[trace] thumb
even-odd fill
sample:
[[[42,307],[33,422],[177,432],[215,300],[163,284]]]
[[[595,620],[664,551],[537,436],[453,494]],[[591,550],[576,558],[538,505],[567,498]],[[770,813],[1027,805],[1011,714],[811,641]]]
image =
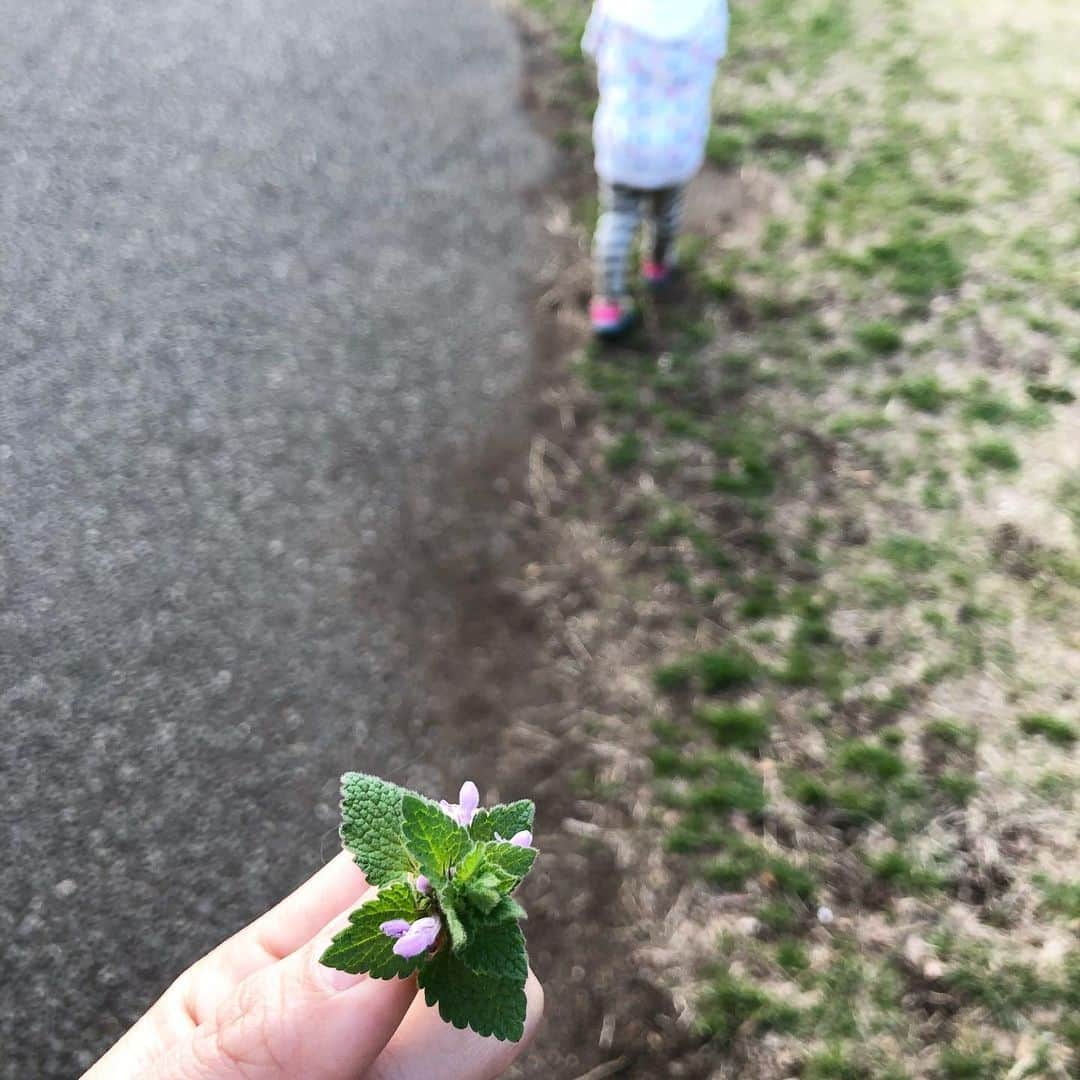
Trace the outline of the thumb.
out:
[[[395,1032],[409,1008],[416,991],[414,979],[382,981],[329,969],[318,962],[333,934],[348,918],[344,915],[311,942],[285,958],[248,976],[225,998],[208,1021],[197,1026],[181,1053],[182,1067],[169,1074],[208,1080],[352,1080],[369,1068]]]

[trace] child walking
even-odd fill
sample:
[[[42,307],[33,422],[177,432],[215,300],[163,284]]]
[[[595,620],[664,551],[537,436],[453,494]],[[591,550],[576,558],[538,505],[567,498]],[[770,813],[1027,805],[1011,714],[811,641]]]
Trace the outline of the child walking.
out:
[[[727,0],[596,0],[585,33],[582,49],[597,62],[600,99],[594,122],[595,162],[600,192],[600,215],[593,243],[594,292],[589,315],[595,334],[610,338],[625,332],[634,321],[634,309],[628,297],[627,276],[630,251],[644,212],[648,228],[641,271],[647,285],[658,288],[668,280],[673,266],[673,245],[679,231],[684,187],[702,166],[711,118],[711,97],[717,64],[726,51],[728,27]]]

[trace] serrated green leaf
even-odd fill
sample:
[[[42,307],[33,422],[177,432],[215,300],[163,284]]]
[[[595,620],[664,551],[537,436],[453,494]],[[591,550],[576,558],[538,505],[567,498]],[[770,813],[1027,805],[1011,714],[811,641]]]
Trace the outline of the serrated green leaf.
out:
[[[522,830],[532,830],[535,813],[535,806],[531,800],[520,800],[510,804],[501,804],[485,809],[479,809],[469,827],[469,833],[474,840],[494,840],[496,832],[507,841]]]
[[[493,1036],[500,1040],[518,1042],[522,1037],[527,1006],[523,979],[519,980],[476,974],[450,949],[443,949],[419,972],[419,984],[424,990],[428,1007],[438,1005],[441,1018],[461,1030],[468,1027],[482,1036]]]
[[[486,918],[488,922],[502,921],[507,920],[516,922],[527,918],[527,913],[523,907],[510,896],[503,896],[496,907],[486,914]]]
[[[530,847],[522,847],[508,843],[494,842],[486,845],[485,860],[489,866],[494,866],[505,872],[513,881],[515,887],[530,871],[538,853],[537,849]]]
[[[407,792],[402,797],[401,809],[405,844],[424,874],[431,879],[445,880],[451,867],[460,862],[473,846],[467,830],[450,819],[436,804]]]
[[[379,929],[382,923],[395,919],[403,919],[412,922],[421,916],[416,895],[411,887],[404,883],[396,883],[385,887],[372,899],[351,913],[349,925],[334,937],[331,944],[319,959],[326,966],[352,973],[368,972],[373,978],[386,979],[406,976],[416,970],[424,960],[424,956],[408,959],[393,954],[394,941]]]
[[[416,861],[406,848],[401,826],[402,817],[401,804],[405,791],[396,785],[366,774],[346,773],[341,781],[341,839],[365,874],[369,883],[378,886],[402,880],[417,872]]]
[[[485,865],[485,853],[487,845],[483,843],[478,843],[463,857],[456,867],[454,878],[454,883],[459,886],[469,881],[479,873]]]
[[[452,948],[456,951],[460,950],[467,942],[467,931],[447,895],[440,892],[439,897],[441,910],[450,935]]]
[[[524,936],[516,922],[510,921],[489,922],[476,916],[467,918],[466,925],[468,940],[464,948],[456,950],[459,957],[473,972],[509,980],[523,984],[528,970]]]
[[[465,904],[486,914],[493,910],[501,901],[504,894],[500,891],[498,879],[492,874],[484,874],[459,886],[456,891]]]

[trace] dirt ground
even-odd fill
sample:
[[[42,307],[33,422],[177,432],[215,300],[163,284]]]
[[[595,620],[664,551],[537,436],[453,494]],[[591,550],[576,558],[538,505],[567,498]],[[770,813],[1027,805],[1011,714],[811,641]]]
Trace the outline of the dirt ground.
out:
[[[526,892],[530,952],[548,992],[548,1024],[518,1076],[828,1078],[1073,1077],[1080,1066],[1080,997],[1076,603],[1080,581],[1080,418],[1072,385],[1080,348],[1076,234],[1065,209],[1075,197],[1078,84],[1066,61],[1073,33],[1063,4],[1041,0],[1013,27],[1003,6],[964,4],[964,15],[908,0],[883,10],[861,0],[741,5],[729,75],[722,76],[710,163],[691,189],[682,283],[658,302],[642,295],[642,327],[616,350],[587,344],[588,243],[595,207],[587,138],[591,80],[575,49],[587,5],[576,0],[534,0],[520,18],[528,65],[523,93],[537,126],[560,150],[557,170],[533,204],[549,243],[535,301],[536,410],[516,447],[492,447],[492,461],[519,463],[494,490],[472,546],[431,553],[431,571],[461,583],[460,618],[417,631],[447,635],[446,664],[427,678],[445,689],[439,720],[499,796],[537,799],[543,859]]]

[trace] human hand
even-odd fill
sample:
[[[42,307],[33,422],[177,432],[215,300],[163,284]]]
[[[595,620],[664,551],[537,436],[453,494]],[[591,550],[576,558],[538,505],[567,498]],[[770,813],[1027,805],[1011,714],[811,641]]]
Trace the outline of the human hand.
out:
[[[523,1039],[518,1044],[502,1042],[450,1027],[417,994],[415,979],[382,981],[329,969],[317,962],[333,935],[346,924],[348,914],[373,892],[347,853],[342,853],[281,903],[191,966],[82,1080],[432,1080],[490,1080],[502,1074],[534,1036],[543,1010],[543,991],[531,971],[526,988],[528,1011]]]

